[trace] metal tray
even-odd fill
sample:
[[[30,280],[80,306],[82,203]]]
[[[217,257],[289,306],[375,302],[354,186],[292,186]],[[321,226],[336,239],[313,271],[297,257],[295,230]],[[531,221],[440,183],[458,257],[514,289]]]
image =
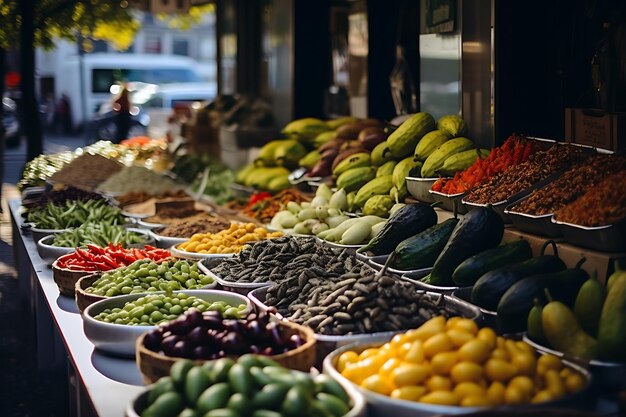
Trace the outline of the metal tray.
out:
[[[563,235],[567,241],[575,245],[605,252],[626,252],[626,219],[622,220],[615,224],[595,227],[588,227],[559,221],[552,217],[552,221]]]
[[[432,267],[428,268],[417,269],[411,270],[404,270],[388,267],[387,270],[389,272],[401,276],[407,274],[419,274],[423,273],[422,277],[426,275],[432,270]],[[380,255],[369,258],[369,263],[373,268],[377,270],[381,270],[384,266],[387,260],[390,255]]]
[[[567,170],[562,170],[549,175],[549,176],[544,179],[539,181],[524,189],[510,196],[506,199],[495,203],[487,204],[475,203],[465,200],[465,198],[462,200],[463,204],[469,208],[470,210],[477,207],[485,207],[489,205],[498,213],[505,223],[511,223],[512,221],[507,213],[505,212],[507,207],[511,206],[530,195],[535,190],[545,186],[563,174]]]
[[[331,242],[318,238],[320,237],[315,237],[315,238],[319,243],[335,249],[345,249],[349,253],[355,254],[357,249],[361,248],[361,247],[365,246],[365,244],[353,245],[348,245]]]
[[[177,248],[180,243],[172,246],[169,249],[172,255],[172,256],[180,258],[198,260],[216,258],[229,258],[235,256],[235,253],[222,254],[218,254],[190,252],[179,249]]]
[[[497,312],[480,307],[471,302],[471,298],[472,286],[468,287],[461,287],[456,290],[452,291],[451,297],[462,301],[466,302],[475,306],[480,310],[483,315],[483,325],[496,329],[501,333],[498,328],[497,316]]]
[[[406,177],[406,181],[407,189],[410,194],[418,200],[423,202],[430,203],[435,202],[434,196],[429,192],[432,186],[439,178],[426,178],[410,177]]]
[[[455,286],[438,286],[425,283],[420,280],[428,275],[432,270],[432,268],[426,268],[424,269],[402,275],[401,278],[402,279],[413,283],[421,289],[427,291],[434,292],[434,293],[450,295],[454,291],[461,287]]]
[[[523,340],[538,351],[552,354],[556,356],[578,364],[589,370],[595,378],[598,385],[607,388],[626,388],[626,363],[614,362],[606,362],[597,360],[585,361],[578,358],[567,356],[562,352],[548,348],[530,339],[527,333],[524,333]]]
[[[440,208],[450,211],[454,211],[454,206],[456,201],[457,213],[460,214],[464,214],[468,212],[468,209],[462,202],[463,197],[468,193],[466,192],[454,194],[447,194],[437,191],[429,190],[429,193],[432,195],[435,202],[441,202]]]
[[[213,259],[205,259],[198,262],[198,268],[206,275],[211,277],[225,290],[241,294],[246,295],[251,291],[259,288],[268,287],[274,284],[272,282],[264,283],[252,283],[234,282],[225,280],[210,269],[222,260],[218,259]]]
[[[508,215],[514,226],[518,228],[519,230],[547,237],[560,237],[562,234],[558,227],[552,221],[553,213],[546,214],[538,216],[514,211],[513,206],[530,197],[530,194],[524,198],[510,204],[505,208],[504,213]]]

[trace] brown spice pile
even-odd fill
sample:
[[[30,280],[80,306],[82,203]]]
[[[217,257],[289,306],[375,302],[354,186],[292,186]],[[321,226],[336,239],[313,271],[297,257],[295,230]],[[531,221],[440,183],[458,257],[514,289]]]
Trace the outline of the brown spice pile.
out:
[[[210,215],[205,213],[205,214],[195,216],[185,219],[177,219],[174,224],[172,224],[158,232],[159,235],[170,237],[180,237],[189,238],[197,233],[216,233],[230,227],[230,222],[226,219],[220,216]]]
[[[118,203],[120,207],[124,207],[129,205],[141,203],[153,198],[158,200],[172,198],[189,198],[188,194],[182,190],[172,190],[157,194],[150,193],[143,191],[135,191],[126,193],[115,197],[115,199]]]
[[[123,165],[115,160],[107,158],[103,156],[86,153],[78,157],[51,176],[50,180],[54,182],[66,184],[78,188],[92,191],[101,183],[122,169]]]
[[[588,157],[580,147],[565,145],[554,145],[548,150],[538,152],[530,156],[529,160],[521,164],[513,166],[480,185],[471,192],[463,200],[479,204],[493,204],[503,201],[516,194],[547,178],[551,175],[568,168],[573,165],[582,161]]]
[[[586,162],[572,168],[547,186],[534,191],[530,196],[513,207],[513,211],[537,216],[551,214],[575,200],[590,188],[595,186],[607,176],[626,169],[626,158],[612,155],[594,155]]]
[[[555,219],[564,222],[583,226],[594,227],[614,224],[626,218],[626,169],[609,176],[597,185],[587,191],[579,198],[572,203],[562,208],[555,213]]]

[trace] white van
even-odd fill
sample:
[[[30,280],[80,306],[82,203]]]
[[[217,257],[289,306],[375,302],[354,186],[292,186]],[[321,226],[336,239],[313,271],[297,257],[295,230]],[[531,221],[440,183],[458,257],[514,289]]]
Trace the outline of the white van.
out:
[[[173,55],[144,54],[102,53],[85,54],[82,58],[76,56],[68,58],[63,64],[61,69],[56,75],[56,90],[58,94],[65,94],[69,97],[73,120],[75,124],[79,124],[90,121],[101,104],[108,102],[111,98],[110,87],[118,81],[134,81],[157,84],[199,82],[203,81],[198,70],[198,63],[191,58]],[[81,91],[84,91],[85,99],[81,98]]]

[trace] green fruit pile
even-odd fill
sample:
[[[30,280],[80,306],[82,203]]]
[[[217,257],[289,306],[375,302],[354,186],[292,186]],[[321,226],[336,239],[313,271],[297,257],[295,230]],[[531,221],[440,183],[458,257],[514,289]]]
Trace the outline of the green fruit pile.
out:
[[[214,417],[268,417],[301,416],[339,417],[345,415],[350,409],[350,399],[344,390],[337,382],[322,374],[315,377],[308,374],[287,369],[267,357],[248,354],[241,356],[236,362],[229,358],[222,358],[196,367],[191,360],[179,360],[170,369],[170,376],[161,378],[152,386],[147,396],[147,407],[139,414],[143,417],[197,416]]]
[[[195,289],[212,284],[214,281],[212,277],[202,274],[199,270],[196,262],[191,262],[184,260],[171,260],[158,263],[149,259],[141,259],[127,266],[105,273],[84,291],[97,295],[111,297],[124,294],[130,294],[146,292],[166,291],[170,292],[183,289]]]

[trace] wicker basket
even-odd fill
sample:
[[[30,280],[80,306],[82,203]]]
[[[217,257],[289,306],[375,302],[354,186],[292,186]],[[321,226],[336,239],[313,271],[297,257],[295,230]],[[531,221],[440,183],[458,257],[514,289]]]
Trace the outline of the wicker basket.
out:
[[[84,291],[89,287],[101,276],[101,273],[94,273],[83,277],[78,280],[75,285],[75,293],[76,303],[78,308],[81,313],[90,305],[108,297],[100,296]]]
[[[286,331],[289,336],[293,334],[299,334],[305,340],[304,344],[295,349],[279,355],[269,356],[274,360],[283,366],[292,369],[309,372],[311,367],[315,365],[316,358],[315,339],[313,331],[310,328],[298,325],[290,322],[282,321],[281,325],[287,327]],[[145,333],[137,339],[136,348],[136,359],[137,365],[143,375],[145,384],[153,383],[163,376],[168,376],[172,365],[181,358],[170,357],[150,350],[145,347],[143,342]],[[198,365],[205,363],[205,360],[197,360],[193,362]]]
[[[58,265],[58,261],[61,257],[52,264],[53,278],[59,289],[61,295],[63,295],[74,298],[76,285],[77,281],[84,277],[93,273],[94,272],[80,271],[76,271],[64,268],[60,268]]]

